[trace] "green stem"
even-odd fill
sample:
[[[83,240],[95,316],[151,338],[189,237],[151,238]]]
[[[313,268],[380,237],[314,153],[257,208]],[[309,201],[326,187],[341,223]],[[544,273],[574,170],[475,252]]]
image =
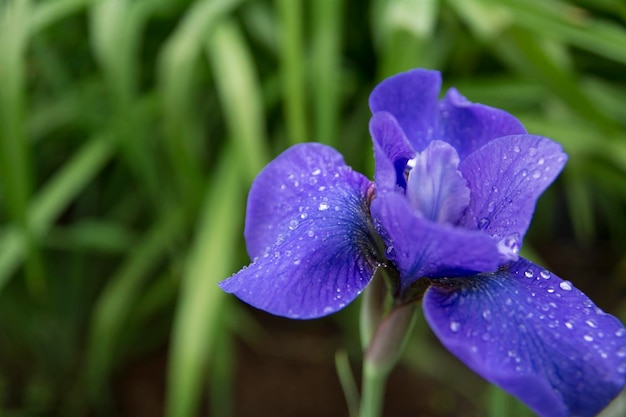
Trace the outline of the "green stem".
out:
[[[362,390],[360,410],[360,417],[378,417],[382,415],[387,376],[392,367],[386,368],[382,368],[373,364],[366,359],[363,366],[362,386]]]

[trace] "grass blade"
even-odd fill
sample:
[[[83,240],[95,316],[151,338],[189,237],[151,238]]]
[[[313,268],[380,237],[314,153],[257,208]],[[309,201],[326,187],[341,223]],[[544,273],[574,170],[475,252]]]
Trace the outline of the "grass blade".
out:
[[[280,37],[281,42],[280,57],[280,69],[283,82],[284,110],[288,141],[293,144],[310,140],[307,122],[307,110],[306,77],[304,64],[305,60],[303,42],[303,0],[276,0],[275,5],[280,18]]]
[[[233,269],[235,246],[239,240],[239,233],[232,233],[240,225],[242,216],[240,198],[240,178],[231,167],[239,165],[235,154],[231,152],[223,156],[206,194],[199,224],[183,278],[181,291],[172,332],[170,360],[167,385],[166,417],[189,417],[195,415],[198,404],[202,386],[201,382],[217,336],[218,322],[225,295],[217,286],[217,282],[230,274]]]
[[[266,145],[264,118],[261,89],[252,57],[241,32],[234,22],[226,20],[215,27],[215,31],[207,43],[207,50],[210,63],[212,67],[219,96],[230,134],[236,146],[240,159],[239,164],[247,169],[246,177],[252,179],[262,168],[269,159],[269,152]]]

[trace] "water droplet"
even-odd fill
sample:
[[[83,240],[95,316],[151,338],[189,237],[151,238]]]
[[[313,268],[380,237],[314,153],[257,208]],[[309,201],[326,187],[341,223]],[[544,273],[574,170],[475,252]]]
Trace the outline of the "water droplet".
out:
[[[532,175],[532,178],[534,179],[538,179],[542,176],[541,175],[540,171],[534,171]]]
[[[280,190],[283,191],[286,189],[286,185],[284,184],[283,183],[280,187]]]
[[[319,204],[318,209],[320,211],[324,211],[328,209],[329,207],[328,203],[324,202],[323,202]]]
[[[559,285],[560,288],[565,291],[569,291],[572,290],[572,286],[570,282],[568,281],[562,281]]]
[[[488,203],[487,210],[490,214],[491,213],[495,210],[495,202],[492,201]]]
[[[592,336],[588,334],[585,334],[583,337],[584,340],[588,342],[592,342],[594,340]]]
[[[316,175],[319,175],[321,173],[321,169],[319,168],[317,168],[312,171],[312,175],[318,176]]]
[[[396,258],[396,252],[393,246],[388,246],[385,251],[387,259],[392,260]]]
[[[318,189],[318,191],[325,191],[326,189],[326,187],[324,186],[320,186]]]
[[[528,278],[532,278],[534,275],[534,274],[533,270],[529,269],[525,271],[524,275]]]
[[[616,351],[616,355],[619,357],[626,357],[626,346],[622,346]]]
[[[565,327],[566,327],[571,330],[575,327],[574,326],[571,322],[567,321],[564,323]]]
[[[505,303],[507,306],[511,306],[512,304],[512,300],[509,298],[508,297],[505,301]]]
[[[300,217],[300,218],[304,220],[305,219],[308,217],[308,214],[305,212],[301,214]]]
[[[294,219],[290,221],[288,226],[289,230],[295,230],[298,226],[299,222],[296,220]]]
[[[538,161],[538,162],[539,165],[543,165],[545,163],[545,159],[544,158],[540,158]]]
[[[484,230],[489,226],[490,222],[490,220],[486,218],[481,218],[478,222],[477,226],[479,230]]]
[[[515,151],[513,152],[519,153],[520,151],[520,147],[516,145],[515,145],[513,149]]]
[[[519,251],[519,233],[514,233],[507,236],[498,242],[497,246],[500,253],[508,258],[512,260],[517,260]]]
[[[589,327],[593,328],[597,328],[597,324],[593,321],[589,319],[590,320],[586,320],[585,322]]]
[[[459,322],[453,321],[451,321],[450,324],[450,330],[454,332],[458,332],[459,331],[461,326]]]
[[[626,333],[626,328],[623,328],[623,327],[615,331],[615,336],[620,337],[624,336]]]
[[[551,294],[555,292],[555,289],[551,286],[547,288],[547,292]]]
[[[329,314],[329,313],[333,312],[333,308],[330,306],[326,306],[323,311],[324,314]]]
[[[313,238],[315,234],[313,230],[309,230],[307,233],[308,236],[312,238],[312,236]]]
[[[549,271],[545,270],[542,270],[540,273],[541,278],[546,279],[550,279],[551,275]]]
[[[622,362],[617,368],[617,371],[620,373],[626,373],[626,362]]]
[[[487,309],[482,312],[482,317],[486,320],[490,320],[492,316],[491,310]]]
[[[294,265],[299,265],[301,262],[301,260],[297,259],[296,258],[293,262]]]
[[[532,147],[530,148],[529,149],[529,155],[532,156],[536,155],[538,150],[537,149],[537,148]]]

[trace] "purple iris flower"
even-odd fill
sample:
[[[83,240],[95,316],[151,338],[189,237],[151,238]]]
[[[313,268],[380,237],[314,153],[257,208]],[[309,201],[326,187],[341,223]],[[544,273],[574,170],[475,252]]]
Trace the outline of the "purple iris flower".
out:
[[[245,235],[252,264],[219,284],[221,288],[258,308],[277,315],[301,319],[321,317],[335,312],[354,300],[368,284],[379,267],[391,271],[395,304],[407,304],[421,298],[425,319],[444,346],[477,373],[519,398],[541,417],[594,416],[624,388],[626,373],[626,330],[617,318],[603,312],[571,283],[517,255],[539,196],[561,171],[567,159],[560,146],[547,138],[529,134],[517,119],[501,110],[469,102],[453,88],[439,101],[441,81],[438,71],[414,70],[388,78],[376,87],[370,97],[371,122],[376,168],[374,183],[347,166],[338,152],[327,146],[311,143],[292,146],[269,164],[254,181],[248,199]],[[416,296],[418,281],[430,284]]]

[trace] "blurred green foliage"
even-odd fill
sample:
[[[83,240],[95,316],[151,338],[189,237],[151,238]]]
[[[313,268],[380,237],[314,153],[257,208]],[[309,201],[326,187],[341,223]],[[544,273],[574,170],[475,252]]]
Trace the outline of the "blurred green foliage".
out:
[[[575,237],[579,244],[599,244],[613,255],[612,278],[602,284],[623,295],[626,282],[626,4],[621,0],[370,0],[0,0],[0,415],[114,415],[117,410],[112,382],[116,371],[131,359],[168,345],[166,417],[195,416],[211,380],[214,416],[231,413],[233,366],[232,337],[254,338],[259,329],[240,304],[220,292],[215,284],[247,263],[242,235],[246,193],[254,176],[273,157],[292,143],[315,140],[337,147],[355,169],[371,173],[373,161],[368,132],[367,96],[377,81],[396,72],[420,66],[442,70],[446,86],[454,85],[471,100],[506,109],[519,117],[530,131],[560,141],[571,158],[557,185],[541,200],[530,241],[549,242],[559,236]],[[529,414],[496,388],[477,398],[473,380],[420,336],[406,355],[408,363],[427,376],[442,380],[492,416]],[[625,320],[626,301],[623,297],[608,307]],[[347,315],[338,318],[347,329],[357,325]]]

